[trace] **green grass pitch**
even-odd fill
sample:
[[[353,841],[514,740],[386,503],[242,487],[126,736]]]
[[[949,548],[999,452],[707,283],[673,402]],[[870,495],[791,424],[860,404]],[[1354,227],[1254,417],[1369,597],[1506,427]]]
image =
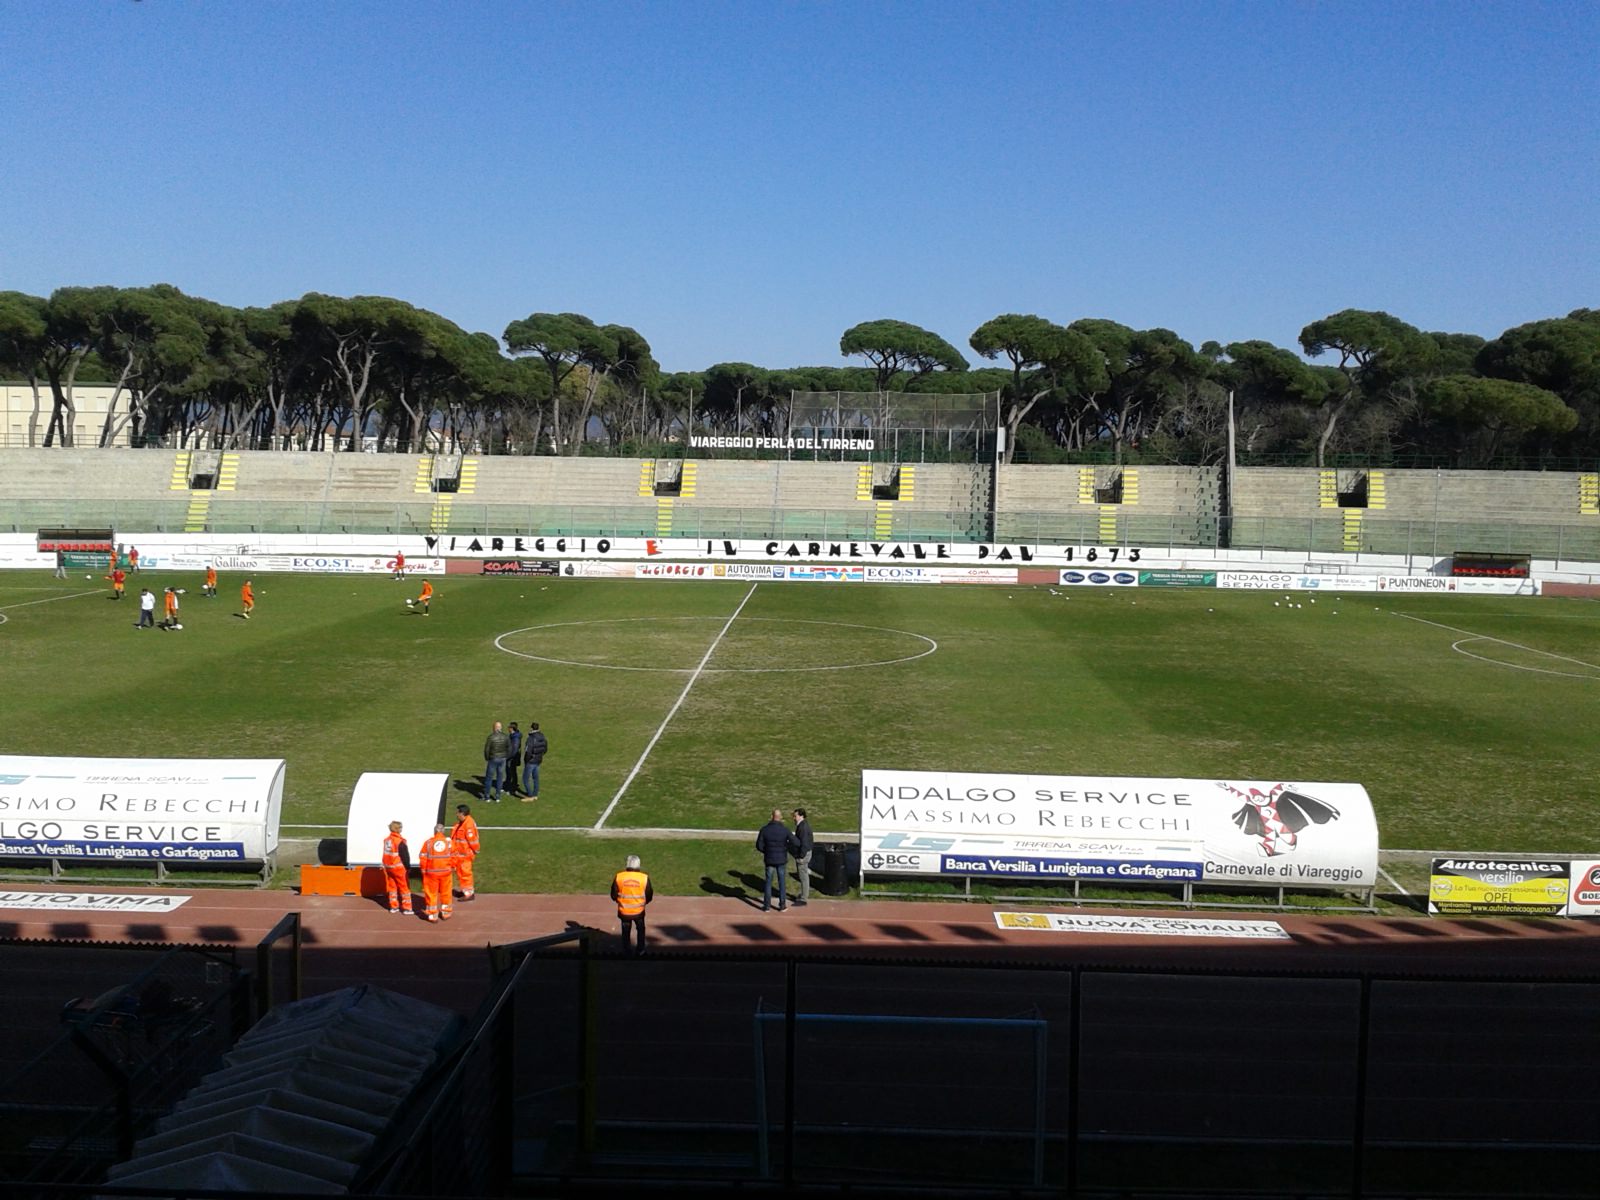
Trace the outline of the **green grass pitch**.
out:
[[[719,839],[710,831],[754,831],[772,807],[807,806],[818,831],[853,832],[861,768],[1360,781],[1372,795],[1385,848],[1595,852],[1593,791],[1600,760],[1600,604],[1574,599],[1236,592],[831,584],[441,577],[430,617],[406,608],[418,585],[377,576],[256,576],[256,616],[239,619],[238,577],[223,577],[219,599],[201,598],[198,574],[136,576],[128,599],[115,603],[99,579],[58,581],[43,572],[0,575],[0,662],[6,754],[286,758],[285,837],[336,836],[343,823],[350,789],[363,770],[450,772],[459,798],[474,800],[490,721],[540,721],[551,740],[540,803],[474,807],[485,829],[484,885],[501,890],[595,890],[627,852],[641,852],[664,889],[682,891],[755,869],[748,840]],[[137,585],[185,587],[182,632],[135,631]],[[589,832],[606,810],[605,837]]]

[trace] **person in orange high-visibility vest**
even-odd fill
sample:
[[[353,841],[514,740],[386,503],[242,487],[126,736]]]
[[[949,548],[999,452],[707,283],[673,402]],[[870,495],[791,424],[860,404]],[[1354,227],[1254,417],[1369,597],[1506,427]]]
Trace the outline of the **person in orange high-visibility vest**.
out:
[[[639,856],[630,854],[625,861],[625,867],[615,875],[611,888],[611,898],[616,902],[625,952],[630,957],[644,954],[646,939],[646,907],[653,899],[653,888],[647,874],[642,871]],[[630,926],[637,931],[637,946],[630,937]]]
[[[203,596],[215,599],[217,592],[217,573],[214,565],[208,564],[206,568],[204,585],[202,591]]]
[[[474,862],[480,848],[479,830],[467,804],[461,803],[456,806],[458,817],[451,833],[454,869],[463,902],[475,900],[474,873]]]
[[[388,834],[382,841],[382,863],[385,879],[389,910],[393,914],[412,914],[413,910],[407,870],[407,841],[402,835],[402,822],[390,821]]]
[[[242,617],[248,619],[253,611],[255,600],[251,581],[247,578],[241,586],[241,600],[243,607]]]
[[[423,844],[420,855],[426,920],[436,922],[453,916],[451,889],[453,854],[452,842],[443,824],[437,824],[433,834]]]

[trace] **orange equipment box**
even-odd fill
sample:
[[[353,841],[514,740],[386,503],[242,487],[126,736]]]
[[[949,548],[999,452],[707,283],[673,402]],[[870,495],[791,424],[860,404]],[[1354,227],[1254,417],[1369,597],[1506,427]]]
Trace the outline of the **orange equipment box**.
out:
[[[300,894],[308,895],[382,897],[387,894],[382,868],[373,866],[329,866],[303,864],[301,868]]]

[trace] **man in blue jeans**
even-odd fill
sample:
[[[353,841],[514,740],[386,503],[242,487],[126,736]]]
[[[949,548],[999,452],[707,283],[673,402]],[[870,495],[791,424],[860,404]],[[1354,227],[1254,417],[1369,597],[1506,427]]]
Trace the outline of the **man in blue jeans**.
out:
[[[502,722],[496,721],[486,740],[483,753],[486,766],[483,793],[486,802],[500,803],[501,792],[505,785],[505,769],[510,750],[509,736],[503,731]]]
[[[531,803],[539,799],[540,779],[540,769],[543,758],[548,751],[548,741],[538,722],[531,722],[522,744],[522,786],[524,803]]]
[[[785,875],[791,849],[798,847],[783,821],[781,809],[774,809],[768,823],[762,827],[756,839],[756,848],[762,854],[765,871],[762,909],[767,912],[771,907],[775,882],[779,911],[785,910],[787,901]]]

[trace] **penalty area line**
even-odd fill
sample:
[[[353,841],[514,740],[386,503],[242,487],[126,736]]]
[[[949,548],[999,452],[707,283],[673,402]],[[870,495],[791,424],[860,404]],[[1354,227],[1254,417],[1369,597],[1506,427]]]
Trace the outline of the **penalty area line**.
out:
[[[592,828],[596,831],[603,829],[607,820],[619,803],[692,689],[718,646],[759,585],[754,583],[715,637],[676,700],[614,796]]]

